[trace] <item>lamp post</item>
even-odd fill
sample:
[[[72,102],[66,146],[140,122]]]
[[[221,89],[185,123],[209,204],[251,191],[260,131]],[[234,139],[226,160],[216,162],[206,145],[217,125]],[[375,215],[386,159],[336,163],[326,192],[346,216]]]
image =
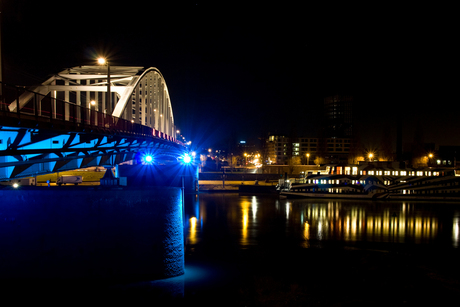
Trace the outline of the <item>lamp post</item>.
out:
[[[107,59],[100,57],[102,58],[98,58],[98,63],[101,65],[106,65],[107,67],[107,89],[106,108],[110,114],[113,112],[111,102],[111,90],[110,71],[110,66],[108,60],[105,60]]]
[[[433,158],[433,154],[431,153],[429,153],[428,158],[428,166],[431,166],[431,159]]]
[[[309,161],[310,155],[309,153],[306,154],[307,160],[307,165],[309,165]]]

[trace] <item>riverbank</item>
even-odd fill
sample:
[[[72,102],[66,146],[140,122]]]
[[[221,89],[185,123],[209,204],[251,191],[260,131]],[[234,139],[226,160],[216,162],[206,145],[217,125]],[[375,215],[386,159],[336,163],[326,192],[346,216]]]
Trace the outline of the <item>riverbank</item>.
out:
[[[199,192],[231,192],[235,193],[244,192],[250,192],[269,193],[276,190],[276,185],[275,181],[271,181],[267,182],[263,181],[262,182],[254,180],[250,181],[229,181],[207,180],[199,180]]]

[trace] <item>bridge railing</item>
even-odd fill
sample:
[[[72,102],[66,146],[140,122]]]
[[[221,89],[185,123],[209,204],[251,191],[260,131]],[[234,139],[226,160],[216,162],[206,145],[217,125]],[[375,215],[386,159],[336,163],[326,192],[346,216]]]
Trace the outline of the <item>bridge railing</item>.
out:
[[[9,85],[0,82],[0,114],[3,116],[28,119],[34,119],[38,122],[64,123],[67,125],[73,125],[77,128],[106,129],[112,132],[156,137],[171,141],[181,145],[185,145],[176,139],[150,127],[139,124],[98,111],[93,108],[89,108],[55,98],[50,95],[44,95],[28,90],[25,88]]]

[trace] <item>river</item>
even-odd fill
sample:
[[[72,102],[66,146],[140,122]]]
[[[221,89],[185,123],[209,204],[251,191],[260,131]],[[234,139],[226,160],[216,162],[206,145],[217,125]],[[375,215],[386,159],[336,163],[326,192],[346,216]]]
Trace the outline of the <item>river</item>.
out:
[[[208,243],[209,238],[215,235],[225,237],[227,243],[241,249],[267,244],[283,244],[287,240],[290,244],[306,248],[321,248],[333,243],[339,243],[343,245],[378,246],[382,249],[394,248],[385,243],[420,245],[427,247],[434,245],[446,248],[458,248],[460,241],[460,204],[450,203],[398,201],[337,200],[317,199],[279,199],[275,197],[251,196],[242,196],[235,194],[201,194],[187,203],[185,224],[187,248],[195,248]]]
[[[424,304],[431,301],[436,304],[460,294],[458,258],[460,237],[460,204],[456,203],[346,200],[308,199],[281,199],[277,197],[230,194],[201,194],[189,198],[186,203],[185,220],[186,272],[200,272],[207,278],[185,280],[185,296],[186,301],[214,302],[223,298],[230,305],[256,306],[261,305],[277,306],[282,305],[342,306],[351,305],[409,305]]]
[[[185,272],[183,276],[157,281],[136,283],[116,288],[116,295],[110,291],[110,297],[124,296],[131,304],[135,298],[141,303],[156,303],[160,300],[176,305],[231,306],[415,306],[431,304],[435,306],[448,305],[460,295],[459,235],[460,203],[343,200],[309,199],[280,199],[276,196],[202,193],[198,195],[187,195],[184,220]]]

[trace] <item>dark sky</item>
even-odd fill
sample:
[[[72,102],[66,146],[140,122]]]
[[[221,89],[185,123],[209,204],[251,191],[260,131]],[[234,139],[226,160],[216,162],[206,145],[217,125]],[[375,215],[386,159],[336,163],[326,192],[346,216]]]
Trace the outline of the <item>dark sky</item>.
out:
[[[42,82],[49,75],[73,66],[92,64],[97,54],[106,54],[114,65],[157,67],[165,77],[171,97],[176,124],[187,138],[196,144],[206,146],[231,140],[250,140],[271,133],[288,133],[294,129],[298,135],[314,135],[320,123],[324,96],[337,93],[348,93],[357,96],[356,129],[371,146],[377,146],[383,130],[389,130],[395,136],[395,114],[401,113],[404,119],[405,142],[412,141],[416,129],[422,130],[425,142],[436,142],[440,145],[460,145],[459,125],[458,70],[457,25],[452,15],[453,7],[386,6],[381,3],[372,5],[340,6],[330,3],[315,5],[300,3],[293,5],[277,2],[270,4],[256,5],[235,1],[220,1],[216,4],[182,1],[159,5],[151,1],[140,1],[107,7],[108,1],[68,2],[3,0],[2,19],[4,81],[24,85]]]

